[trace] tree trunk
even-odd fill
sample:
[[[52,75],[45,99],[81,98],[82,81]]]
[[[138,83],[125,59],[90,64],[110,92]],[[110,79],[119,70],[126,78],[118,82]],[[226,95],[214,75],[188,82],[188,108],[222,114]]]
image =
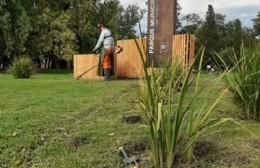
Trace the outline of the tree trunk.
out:
[[[71,69],[71,61],[67,61],[67,69]]]

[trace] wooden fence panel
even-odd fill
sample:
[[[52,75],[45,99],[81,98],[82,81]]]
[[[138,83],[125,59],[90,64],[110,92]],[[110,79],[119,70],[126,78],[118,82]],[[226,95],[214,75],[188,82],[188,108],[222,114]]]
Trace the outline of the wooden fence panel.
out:
[[[74,77],[76,80],[79,76],[82,79],[86,79],[101,80],[105,78],[97,75],[99,56],[100,55],[92,54],[87,54],[83,55],[74,55]],[[114,67],[116,70],[117,60],[117,56],[115,56],[114,59]],[[113,76],[111,78],[117,79],[117,73],[115,69],[115,72]]]
[[[185,61],[186,41],[186,35],[177,35],[173,36],[173,53],[172,55],[173,61],[181,61],[184,65],[186,61]]]
[[[142,67],[143,67],[139,52],[137,47],[133,39],[129,39],[131,40],[123,40],[117,41],[117,45],[124,47],[123,48],[123,52],[119,53],[117,57],[117,65],[116,69],[117,75],[118,77],[135,78],[141,77],[143,76],[143,72]],[[143,52],[143,54],[145,53],[143,49],[143,47],[141,39],[137,39],[137,41]],[[146,44],[146,40],[144,38],[144,45]]]
[[[74,55],[74,77],[75,79],[82,75],[81,79],[93,79],[97,80],[98,79],[103,79],[97,75],[97,71],[98,59],[97,55],[93,54],[88,54],[86,55]],[[84,72],[89,71],[86,73]]]
[[[181,34],[179,35],[174,35],[173,38],[173,54],[172,56],[173,60],[178,60],[180,61],[185,65],[191,64],[194,60],[195,52],[195,39],[194,35],[185,34]]]

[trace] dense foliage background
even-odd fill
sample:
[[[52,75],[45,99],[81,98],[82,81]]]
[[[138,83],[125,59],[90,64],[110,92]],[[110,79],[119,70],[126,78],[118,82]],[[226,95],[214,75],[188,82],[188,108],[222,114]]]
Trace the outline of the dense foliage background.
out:
[[[82,54],[91,53],[99,35],[99,33],[96,27],[97,23],[102,22],[112,30],[115,39],[129,39],[131,34],[136,33],[135,27],[139,20],[142,19],[146,10],[136,5],[130,5],[123,7],[118,0],[1,0],[0,5],[0,40],[0,67],[3,69],[9,65],[15,58],[26,55],[33,59],[39,68],[70,68],[72,64],[73,54],[78,53]],[[228,60],[228,56],[232,51],[232,47],[239,56],[240,47],[243,38],[245,46],[248,47],[257,41],[256,36],[260,34],[259,28],[260,24],[260,11],[256,17],[252,19],[254,23],[253,28],[242,27],[242,22],[238,19],[226,23],[224,14],[215,13],[212,5],[209,5],[205,20],[201,19],[198,14],[194,13],[181,17],[181,7],[178,3],[177,22],[177,27],[180,32],[195,34],[197,46],[205,45],[206,49],[204,63],[211,63],[213,55],[213,50],[224,54],[223,59]]]
[[[52,67],[57,68],[61,65],[60,61],[66,62],[69,69],[73,54],[77,53],[90,53],[96,42],[99,33],[95,26],[100,22],[106,23],[104,24],[112,30],[116,39],[128,38],[130,33],[134,31],[134,27],[144,14],[145,10],[141,9],[136,5],[130,5],[124,9],[122,5],[120,5],[118,0],[107,0],[103,1],[99,0],[28,0],[4,0],[0,2],[0,19],[1,23],[0,30],[0,38],[3,39],[0,43],[0,63],[6,65],[15,58],[27,54],[39,64],[43,64],[41,68],[47,68]]]

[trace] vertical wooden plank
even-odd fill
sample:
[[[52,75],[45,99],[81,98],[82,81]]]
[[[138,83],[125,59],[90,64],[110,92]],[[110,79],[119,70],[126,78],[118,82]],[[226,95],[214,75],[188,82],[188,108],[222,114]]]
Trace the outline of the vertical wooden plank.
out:
[[[195,59],[195,36],[194,35],[190,35],[190,40],[191,38],[190,43],[190,63],[193,63]]]
[[[185,36],[185,56],[184,54],[185,59],[184,66],[187,65],[188,65],[188,61],[189,57],[188,59],[189,55],[189,36],[187,33]]]
[[[183,40],[184,36],[183,35],[179,35],[179,39],[178,43],[179,49],[179,55],[178,59],[182,62],[183,62],[183,57],[182,59],[183,55]]]
[[[73,59],[73,65],[74,63],[73,70],[73,75],[74,79],[76,79],[78,74],[77,70],[78,66],[77,57],[74,56]]]

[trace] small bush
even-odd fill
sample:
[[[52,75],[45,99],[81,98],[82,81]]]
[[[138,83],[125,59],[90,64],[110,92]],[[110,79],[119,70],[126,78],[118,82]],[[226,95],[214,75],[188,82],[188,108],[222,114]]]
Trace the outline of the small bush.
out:
[[[10,72],[14,77],[15,78],[31,78],[29,77],[33,74],[34,70],[34,67],[32,61],[29,57],[20,57],[22,58],[15,59],[12,64],[12,66],[9,70]]]

